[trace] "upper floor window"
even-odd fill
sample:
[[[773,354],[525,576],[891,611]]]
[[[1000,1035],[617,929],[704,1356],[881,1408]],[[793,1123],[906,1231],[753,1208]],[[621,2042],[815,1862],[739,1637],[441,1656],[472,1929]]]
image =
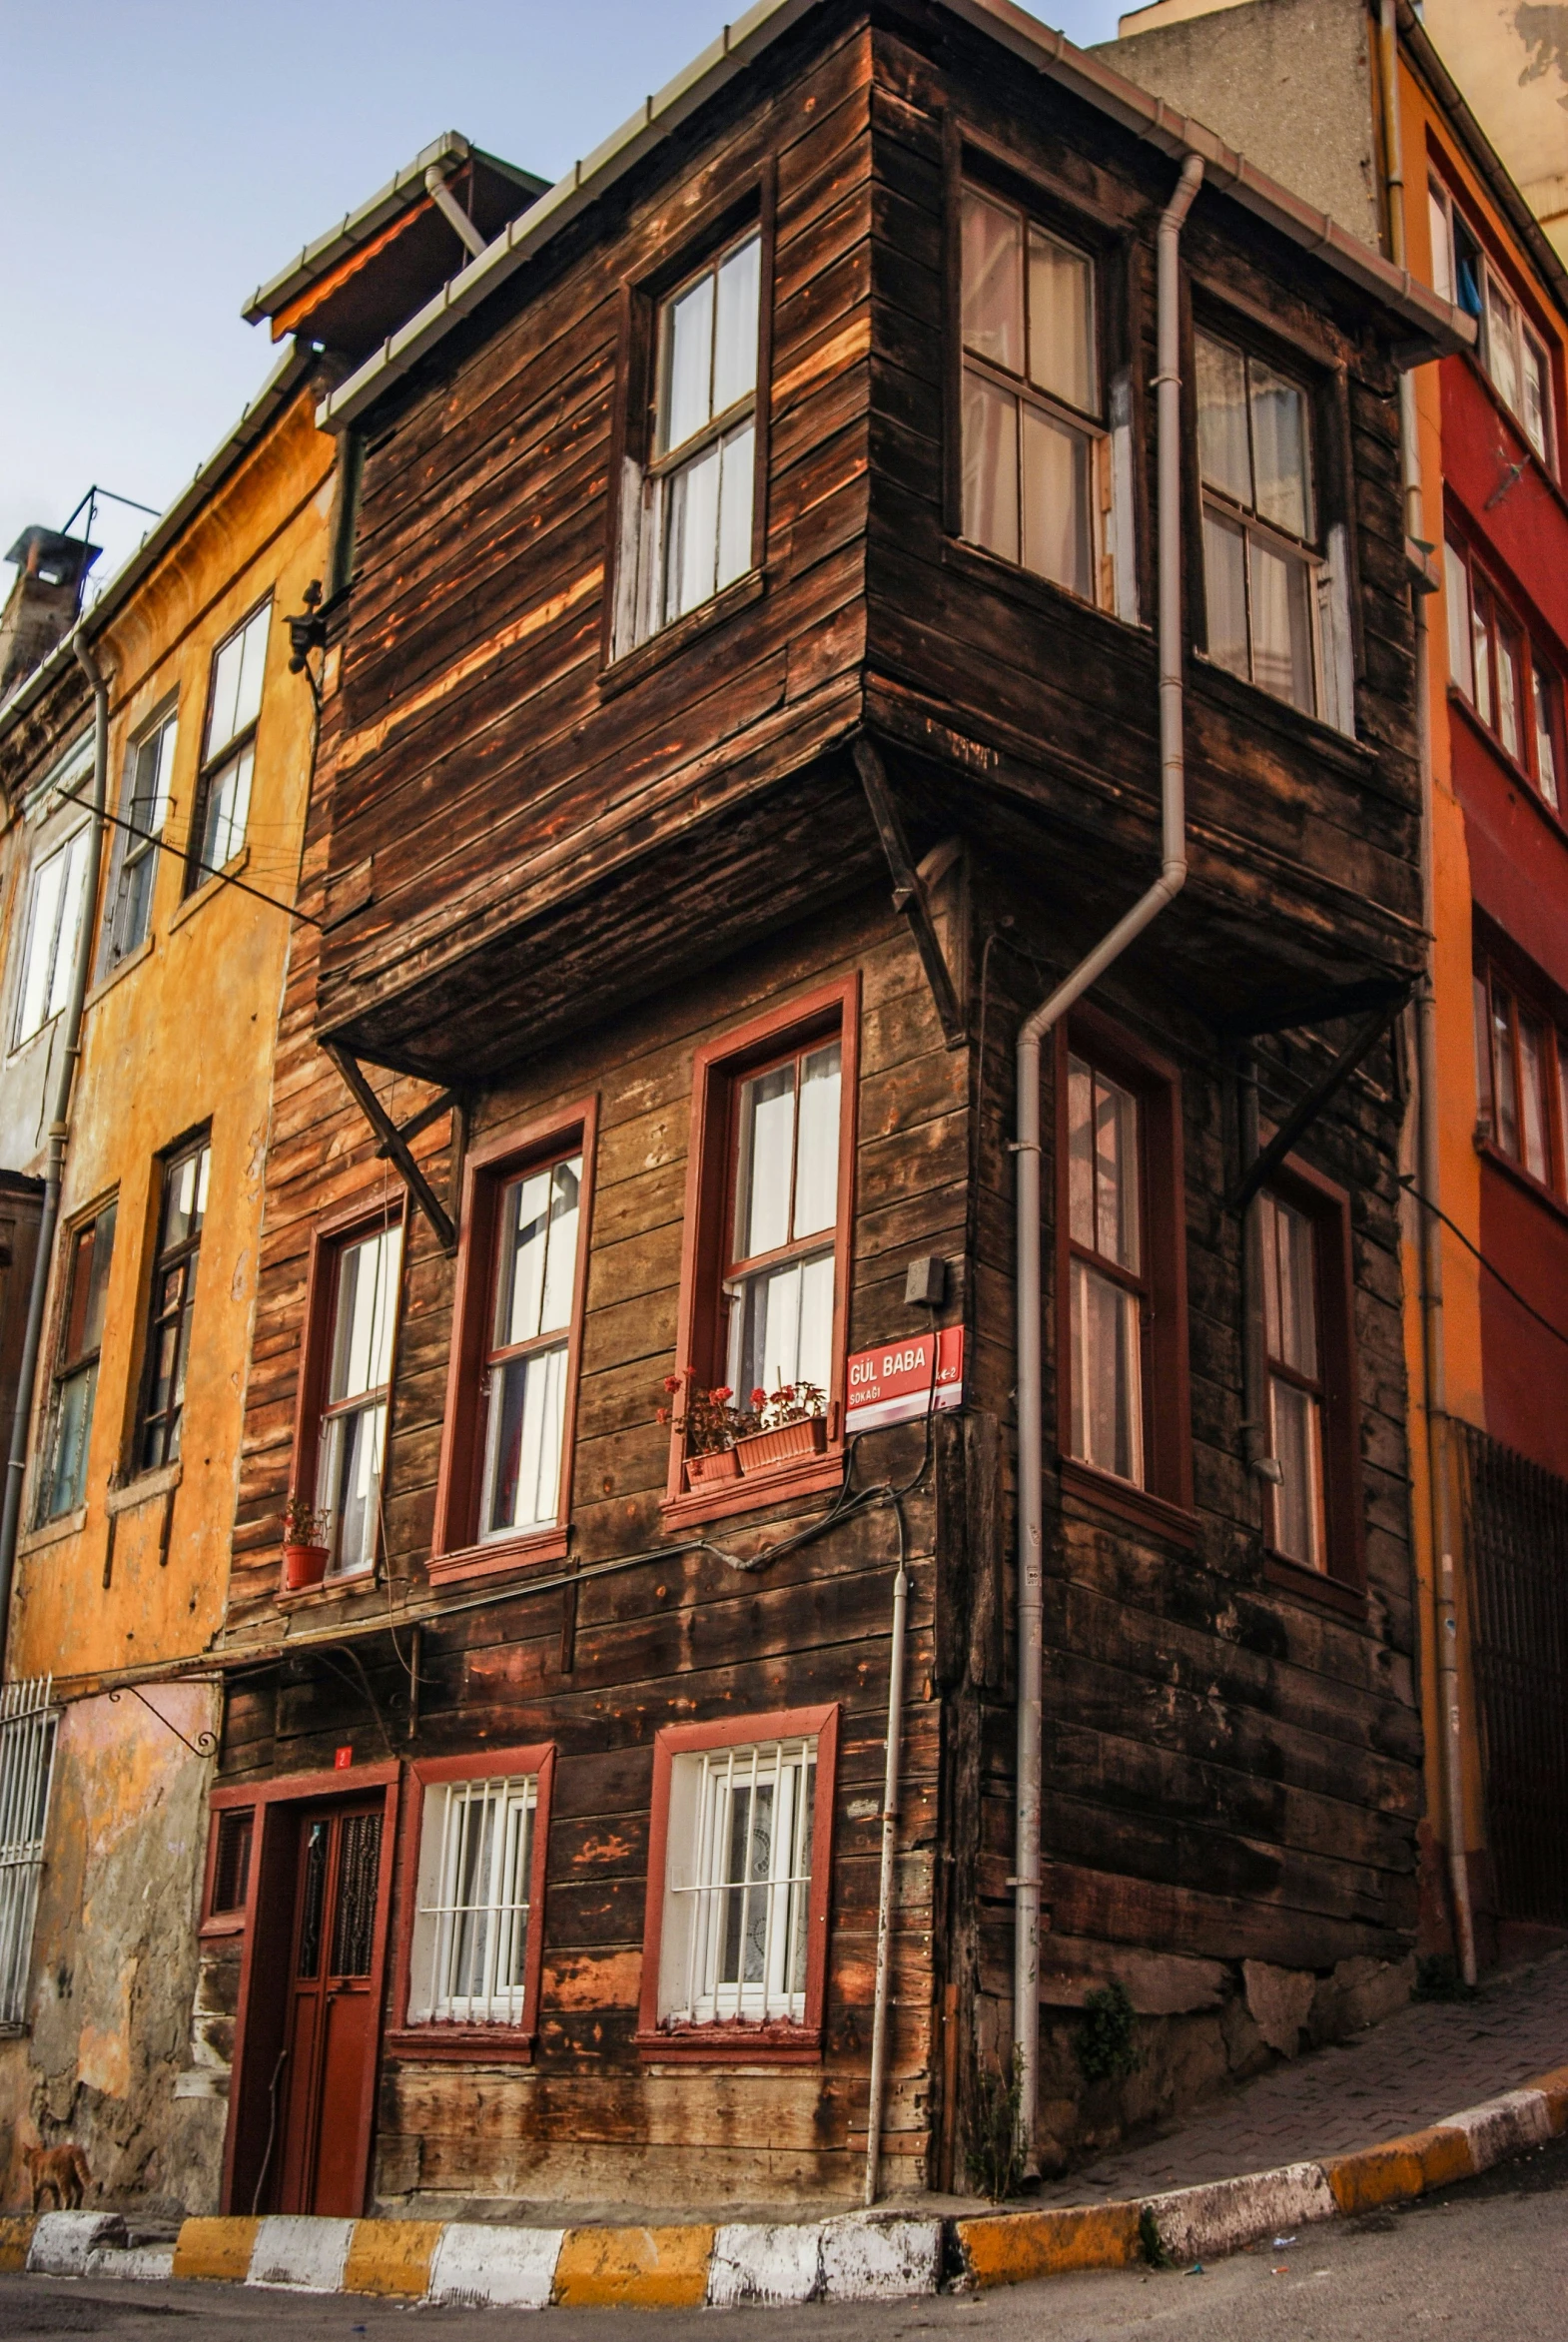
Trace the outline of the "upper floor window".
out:
[[[1550,1014],[1526,998],[1484,958],[1475,967],[1475,996],[1479,1134],[1531,1176],[1560,1196],[1568,1195],[1568,1041]]]
[[[377,1554],[387,1415],[401,1256],[402,1229],[399,1221],[335,1246],[324,1399],[319,1429],[317,1505],[327,1521],[328,1574],[345,1575],[373,1568]]]
[[[136,1439],[136,1468],[147,1471],[175,1461],[181,1453],[186,1383],[199,1254],[207,1207],[211,1149],[205,1136],[176,1151],[163,1163],[156,1256],[153,1267],[147,1349]]]
[[[806,1382],[825,1390],[832,1374],[835,1231],[838,1217],[842,1045],[836,1038],[799,1051],[741,1083],[734,1141],[734,1215],[730,1258],[722,1284],[728,1316],[727,1379],[740,1392]]]
[[[112,1201],[70,1231],[67,1238],[65,1289],[54,1371],[45,1479],[39,1517],[52,1520],[77,1510],[86,1500],[88,1449],[94,1410],[116,1219],[116,1204]]]
[[[116,830],[99,975],[105,975],[142,945],[149,931],[161,837],[168,811],[177,731],[177,713],[171,709],[131,744],[122,794],[122,825]]]
[[[1524,313],[1446,188],[1434,180],[1428,183],[1434,289],[1477,322],[1477,356],[1499,396],[1517,420],[1534,452],[1555,471],[1556,461],[1550,364],[1545,344],[1524,318]]]
[[[721,251],[657,305],[651,443],[645,475],[634,638],[643,639],[720,594],[753,567],[762,241],[755,229]]]
[[[1564,772],[1563,691],[1561,679],[1465,551],[1449,537],[1444,546],[1445,593],[1450,678],[1511,760],[1522,769],[1552,811],[1561,814]]]
[[[11,1046],[19,1047],[64,1009],[70,993],[81,921],[86,912],[84,899],[90,840],[90,831],[85,825],[35,865],[32,873]]]
[[[1309,396],[1306,390],[1256,355],[1200,331],[1195,337],[1197,409],[1207,653],[1215,662],[1311,715],[1319,712],[1321,696],[1318,633],[1319,538]]]
[[[1359,1445],[1355,1418],[1348,1210],[1345,1194],[1298,1165],[1258,1195],[1262,1265],[1262,1340],[1265,1358],[1269,1447],[1275,1475],[1266,1487],[1266,1539],[1272,1554],[1318,1575],[1353,1585],[1360,1583]]]
[[[1092,601],[1134,616],[1131,549],[1119,541],[1127,497],[1114,494],[1110,435],[1106,422],[1096,262],[1090,254],[1042,226],[1016,205],[968,186],[962,212],[963,462],[962,529],[967,539]]]
[[[270,597],[221,644],[214,656],[205,738],[192,829],[193,850],[186,881],[188,893],[232,860],[245,843],[253,774],[256,729],[261,705],[271,609]]]

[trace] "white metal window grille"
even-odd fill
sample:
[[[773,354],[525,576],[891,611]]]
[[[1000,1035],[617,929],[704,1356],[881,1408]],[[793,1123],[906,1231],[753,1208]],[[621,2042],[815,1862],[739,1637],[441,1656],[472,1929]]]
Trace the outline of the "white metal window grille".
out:
[[[661,2014],[678,2023],[805,2019],[817,1741],[811,1737],[679,1756],[672,1765],[669,1848],[661,1973]]]
[[[419,1891],[411,1958],[409,2019],[482,2024],[519,2024],[522,2018],[530,1908],[529,1897],[537,1798],[537,1776],[462,1781],[426,1791],[420,1846]]]
[[[44,1850],[58,1713],[51,1705],[52,1682],[47,1677],[0,1686],[0,2029],[16,2029],[26,2024],[33,1935]]]

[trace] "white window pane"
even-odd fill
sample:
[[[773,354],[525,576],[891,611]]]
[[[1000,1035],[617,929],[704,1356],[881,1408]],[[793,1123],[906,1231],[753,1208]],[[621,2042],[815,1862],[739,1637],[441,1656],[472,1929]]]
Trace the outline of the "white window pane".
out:
[[[1315,533],[1307,408],[1304,391],[1255,358],[1250,363],[1252,439],[1255,471],[1255,508],[1262,517],[1300,538],[1311,538]]]
[[[240,732],[258,718],[262,697],[267,644],[271,611],[269,604],[254,615],[240,636],[241,662],[236,692],[234,732]]]
[[[1473,701],[1474,682],[1468,577],[1462,558],[1451,543],[1444,542],[1445,595],[1450,679]]]
[[[1277,1551],[1307,1567],[1322,1569],[1320,1421],[1317,1399],[1275,1376],[1270,1383],[1273,1454],[1283,1476],[1273,1492],[1274,1535]]]
[[[63,1010],[70,995],[79,931],[83,913],[90,832],[79,830],[63,850],[63,883],[46,1015],[52,1017]]]
[[[1273,1195],[1262,1197],[1265,1264],[1265,1330],[1269,1355],[1309,1379],[1317,1376],[1315,1234],[1307,1215]]]
[[[549,1226],[543,1287],[540,1300],[539,1331],[548,1332],[569,1327],[574,1293],[580,1205],[581,1156],[556,1165],[550,1174]]]
[[[661,451],[673,450],[710,419],[713,361],[714,279],[710,272],[668,303],[665,311],[664,382],[660,438]]]
[[[558,1510],[567,1346],[562,1344],[493,1369],[491,1376],[485,1472],[484,1535],[490,1537],[555,1521]]]
[[[1023,410],[1023,565],[1089,599],[1093,578],[1093,539],[1091,493],[1091,450],[1087,434],[1060,422],[1028,403]]]
[[[795,1127],[795,1067],[789,1063],[745,1082],[741,1094],[734,1257],[740,1261],[777,1249],[789,1240],[791,1176]]]
[[[718,511],[722,449],[714,442],[670,477],[666,485],[666,517],[663,621],[667,623],[712,597],[716,588]]]
[[[244,654],[243,636],[236,636],[222,646],[217,655],[214,667],[206,754],[210,757],[219,752],[239,729],[237,712]]]
[[[1241,353],[1200,333],[1195,338],[1199,449],[1201,477],[1247,507],[1253,502],[1247,423],[1245,370]]]
[[[1099,1074],[1095,1076],[1095,1149],[1096,1226],[1095,1249],[1136,1275],[1141,1268],[1141,1235],[1139,1205],[1139,1136],[1137,1099]]]
[[[1429,227],[1433,288],[1442,298],[1451,302],[1454,298],[1452,260],[1446,205],[1434,189],[1429,188]]]
[[[826,1390],[831,1381],[834,1263],[831,1251],[744,1278],[731,1308],[730,1383],[744,1399],[757,1386],[770,1391],[787,1384],[809,1381]]]
[[[1072,1444],[1074,1454],[1088,1463],[1140,1486],[1144,1478],[1139,1307],[1137,1297],[1077,1258],[1072,1263]]]
[[[1019,216],[967,189],[964,197],[962,230],[963,336],[967,348],[1014,373],[1023,372],[1023,237]]]
[[[329,1396],[336,1401],[383,1386],[389,1379],[401,1233],[400,1224],[345,1248],[340,1258],[334,1344]]]
[[[1544,1182],[1549,1174],[1545,1118],[1544,1085],[1545,1058],[1544,1037],[1540,1026],[1521,1013],[1518,1021],[1522,1160],[1526,1169]]]
[[[1029,234],[1029,369],[1031,380],[1082,410],[1099,411],[1099,395],[1093,266],[1089,259],[1032,227]]]
[[[835,1042],[806,1056],[800,1093],[795,1201],[792,1234],[796,1239],[835,1225],[838,1205],[841,1072],[841,1044]]]
[[[749,421],[726,436],[721,447],[718,539],[715,590],[721,591],[752,567],[752,528],[756,454],[754,425]]]
[[[1246,603],[1246,559],[1244,538],[1239,528],[1206,509],[1203,516],[1204,582],[1208,657],[1232,673],[1245,678],[1249,673]]]
[[[386,1402],[378,1402],[329,1418],[324,1435],[317,1503],[330,1514],[331,1571],[336,1574],[372,1567],[376,1558],[386,1420]]]
[[[1517,759],[1522,753],[1522,741],[1519,703],[1521,687],[1516,642],[1500,629],[1497,640],[1498,731],[1505,749]]]
[[[835,1276],[833,1254],[829,1253],[814,1256],[802,1264],[800,1332],[794,1381],[811,1383],[824,1392],[831,1386],[833,1309]]]
[[[550,1229],[551,1175],[543,1169],[512,1183],[504,1189],[495,1335],[496,1347],[504,1347],[533,1338],[541,1329],[540,1316]]]
[[[1521,413],[1527,435],[1534,450],[1545,460],[1547,453],[1548,373],[1544,352],[1526,331],[1523,337],[1523,403]]]
[[[209,790],[200,879],[223,869],[244,846],[248,815],[255,750],[249,745],[213,778]]]
[[[677,1758],[672,1768],[659,1994],[660,2014],[690,2023],[804,2016],[816,1775],[816,1743],[809,1740],[736,1748]]]
[[[1486,609],[1479,600],[1472,600],[1470,608],[1470,625],[1473,659],[1474,701],[1477,711],[1488,724],[1492,721],[1493,711],[1491,668],[1491,632]]]
[[[713,411],[718,415],[756,388],[760,267],[760,240],[754,236],[725,259],[718,271],[714,359]]]
[[[1502,398],[1516,413],[1522,407],[1522,396],[1518,356],[1519,319],[1516,306],[1488,270],[1487,283],[1488,328],[1487,347],[1489,370]]]
[[[58,850],[37,867],[33,879],[14,1039],[20,1043],[38,1029],[48,1014],[48,1003],[53,985],[54,959],[66,865],[66,853]]]
[[[1315,706],[1309,575],[1305,562],[1282,553],[1254,534],[1250,540],[1252,659],[1253,679],[1263,688],[1310,714]]]
[[[1015,563],[1019,558],[1020,533],[1019,492],[1018,400],[973,372],[965,374],[963,440],[963,531],[966,537]]]
[[[1076,1058],[1069,1061],[1069,1207],[1070,1233],[1074,1241],[1095,1248],[1094,1161],[1093,1144],[1093,1077],[1089,1066]]]
[[[1536,774],[1542,796],[1555,811],[1559,806],[1559,783],[1555,723],[1555,693],[1553,679],[1538,663],[1533,674],[1533,696],[1536,748]]]

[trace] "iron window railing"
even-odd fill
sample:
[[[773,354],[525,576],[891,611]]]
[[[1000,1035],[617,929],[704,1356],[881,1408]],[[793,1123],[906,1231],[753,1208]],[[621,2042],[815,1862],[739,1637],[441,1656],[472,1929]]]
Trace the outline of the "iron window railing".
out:
[[[44,1852],[58,1716],[52,1704],[52,1679],[46,1677],[0,1685],[0,2030],[16,2031],[26,2025],[33,1937]]]

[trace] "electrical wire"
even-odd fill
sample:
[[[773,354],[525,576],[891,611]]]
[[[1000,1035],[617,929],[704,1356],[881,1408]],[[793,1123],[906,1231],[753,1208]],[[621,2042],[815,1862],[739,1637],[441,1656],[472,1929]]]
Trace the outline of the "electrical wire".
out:
[[[1557,1339],[1568,1345],[1568,1333],[1541,1313],[1477,1246],[1449,1215],[1418,1188],[1413,1173],[1401,1174],[1400,1183],[1422,1207],[1431,1213],[1454,1234],[1465,1248],[1476,1260],[1530,1316]]]

